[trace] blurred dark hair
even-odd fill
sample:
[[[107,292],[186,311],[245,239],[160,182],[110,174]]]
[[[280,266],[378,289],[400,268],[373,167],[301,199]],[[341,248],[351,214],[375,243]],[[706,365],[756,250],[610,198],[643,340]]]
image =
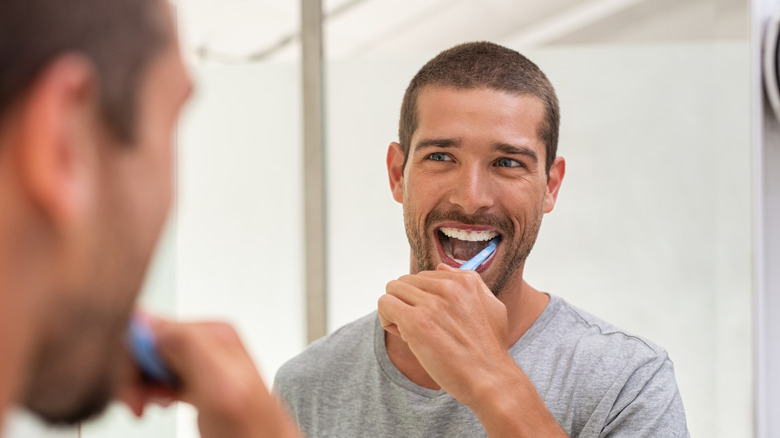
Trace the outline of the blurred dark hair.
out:
[[[64,54],[75,53],[84,56],[92,63],[96,73],[99,107],[106,126],[118,141],[128,143],[134,140],[137,118],[137,97],[142,75],[152,59],[172,40],[172,31],[162,8],[168,4],[163,0],[0,0],[0,121],[6,116],[10,106],[22,98],[39,75],[53,61]]]
[[[546,146],[546,169],[548,173],[556,156],[560,118],[558,99],[552,85],[543,72],[532,62],[518,52],[490,42],[471,42],[458,45],[440,53],[423,66],[410,82],[403,99],[399,123],[399,142],[405,156],[404,166],[408,157],[411,139],[418,126],[417,99],[422,89],[427,86],[453,87],[457,89],[485,88],[517,95],[527,95],[538,97],[545,107],[545,119],[537,134]]]

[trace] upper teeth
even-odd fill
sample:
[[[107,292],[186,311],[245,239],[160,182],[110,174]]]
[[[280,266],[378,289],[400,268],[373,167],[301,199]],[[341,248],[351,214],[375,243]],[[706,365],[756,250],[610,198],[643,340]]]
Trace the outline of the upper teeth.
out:
[[[498,235],[498,233],[494,231],[487,231],[465,230],[453,228],[443,227],[439,229],[439,230],[448,237],[466,241],[488,241]]]

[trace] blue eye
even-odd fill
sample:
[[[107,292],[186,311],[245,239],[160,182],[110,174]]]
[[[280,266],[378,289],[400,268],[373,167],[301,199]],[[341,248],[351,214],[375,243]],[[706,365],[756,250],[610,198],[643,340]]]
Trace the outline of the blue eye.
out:
[[[496,161],[496,166],[503,167],[522,167],[523,165],[522,163],[516,160],[511,159],[507,158],[501,158]]]
[[[427,159],[433,161],[451,161],[450,157],[446,154],[441,152],[435,152],[435,153],[428,154]]]

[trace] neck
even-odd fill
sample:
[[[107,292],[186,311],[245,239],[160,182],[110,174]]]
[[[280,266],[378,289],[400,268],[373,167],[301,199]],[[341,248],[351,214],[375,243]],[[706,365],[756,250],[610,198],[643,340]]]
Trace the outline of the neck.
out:
[[[502,293],[499,299],[503,302],[507,309],[508,329],[508,339],[509,343],[508,347],[515,344],[536,321],[542,313],[549,302],[549,296],[537,290],[521,279],[521,283],[520,287],[521,293]]]

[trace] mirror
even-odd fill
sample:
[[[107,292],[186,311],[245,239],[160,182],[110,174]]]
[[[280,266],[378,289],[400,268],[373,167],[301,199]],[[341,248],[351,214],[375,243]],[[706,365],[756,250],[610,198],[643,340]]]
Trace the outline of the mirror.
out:
[[[545,2],[498,0],[330,0],[325,5],[329,327],[330,331],[375,309],[386,282],[408,271],[408,250],[400,208],[389,195],[384,164],[387,143],[396,139],[398,113],[405,86],[422,64],[440,51],[462,41],[488,39],[521,51],[542,68],[558,91],[562,113],[559,153],[568,159],[568,171],[555,211],[546,216],[525,274],[531,284],[666,348],[673,360],[692,436],[750,436],[752,411],[750,194],[748,5],[737,0],[558,0]],[[216,317],[236,323],[268,382],[282,363],[305,348],[300,71],[298,33],[298,1],[176,1],[184,45],[198,89],[179,127],[176,207],[144,295],[144,304],[160,312],[185,318]],[[182,407],[137,423],[119,410],[80,431],[81,437],[197,437],[193,412]]]

